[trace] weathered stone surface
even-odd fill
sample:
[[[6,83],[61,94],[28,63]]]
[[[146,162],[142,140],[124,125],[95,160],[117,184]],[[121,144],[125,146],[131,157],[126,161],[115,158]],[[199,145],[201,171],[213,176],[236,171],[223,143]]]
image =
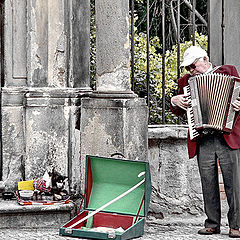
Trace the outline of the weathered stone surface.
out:
[[[71,17],[72,21],[72,30],[71,49],[70,47],[72,64],[70,67],[70,81],[69,85],[75,88],[90,88],[90,6],[90,0],[72,0],[72,7],[71,11],[72,13]]]
[[[28,32],[29,36],[28,57],[28,82],[30,86],[37,87],[45,87],[49,86],[58,87],[66,87],[67,85],[66,79],[67,65],[66,66],[67,54],[66,50],[67,44],[67,39],[64,27],[65,26],[64,15],[64,2],[60,1],[50,1],[44,2],[37,0],[37,1],[28,1],[28,23],[31,30]]]
[[[26,39],[27,31],[27,18],[26,5],[27,5],[26,1],[14,1],[14,4],[11,0],[7,0],[3,2],[5,6],[4,9],[4,38],[0,39],[4,42],[4,75],[5,86],[26,86],[27,80],[27,37]]]
[[[118,1],[105,0],[101,1],[95,1],[96,7],[96,60],[97,82],[97,91],[119,91],[130,90],[130,64],[129,31],[129,2],[126,0]]]
[[[200,214],[202,210],[202,200],[200,178],[198,172],[197,163],[195,159],[188,159],[185,140],[179,140],[159,139],[155,140],[149,139],[149,160],[152,177],[152,187],[153,185],[152,201],[149,210],[156,214],[160,213],[164,216],[171,214],[181,214],[185,213],[196,214]]]
[[[239,19],[240,3],[239,1],[224,1],[224,10],[221,3],[220,5],[218,0],[209,1],[209,10],[210,12],[209,17],[210,43],[209,41],[210,47],[210,58],[213,63],[218,65],[227,64],[231,64],[236,66],[240,73],[240,69],[239,58],[240,48],[238,40],[240,37],[240,31],[239,27],[240,21]],[[224,29],[224,33],[222,36],[222,26]],[[224,41],[223,44],[223,50],[222,47],[222,41]],[[221,61],[224,60],[224,62]]]
[[[80,112],[79,109],[81,95],[88,93],[78,89],[64,89],[40,88],[33,89],[27,88],[8,87],[3,89],[2,96],[2,121],[3,125],[2,138],[2,149],[3,179],[7,190],[11,190],[16,189],[18,181],[26,179],[34,179],[42,176],[46,170],[50,171],[53,167],[61,173],[69,177],[70,190],[79,191],[80,179],[79,173],[81,168],[79,159],[80,153],[80,138],[79,125],[77,125]]]
[[[186,139],[187,135],[188,127],[187,125],[150,125],[149,128],[149,133],[148,135],[149,139]]]
[[[238,1],[225,1],[225,23],[224,21],[225,27],[225,47],[224,51],[225,57],[225,63],[235,65],[237,68],[239,73],[240,71],[240,66],[239,59],[240,51],[240,47],[238,39],[240,38],[240,30],[238,26],[239,26],[240,22],[239,16],[240,8],[240,2]]]
[[[36,177],[42,176],[46,170],[50,171],[53,167],[61,173],[69,177],[69,182],[71,186],[76,185],[78,181],[76,171],[79,171],[79,136],[79,126],[76,125],[79,114],[78,105],[79,99],[76,97],[80,94],[78,90],[68,89],[68,91],[64,91],[60,89],[35,89],[26,94],[26,115],[25,119],[26,123],[26,161],[25,166],[26,178],[30,179]]]
[[[187,151],[187,126],[174,126],[166,125],[168,126],[161,125],[163,126],[149,126],[148,135],[149,139],[148,152],[148,157],[150,165],[153,189],[150,207],[150,213],[158,217],[166,217],[172,215],[188,214],[195,215],[201,215],[203,212],[203,201],[200,177],[196,158],[192,159],[189,159]],[[222,215],[226,216],[228,209],[227,202],[226,199],[221,201],[222,207]]]
[[[56,226],[60,227],[72,218],[74,213],[74,204],[71,202],[68,204],[45,205],[32,205],[20,206],[17,202],[12,200],[8,201],[0,200],[0,218],[1,224],[0,229],[7,228],[17,228],[17,229],[25,227],[42,228],[56,227]]]
[[[68,121],[67,121],[69,113],[69,109],[65,109],[62,107],[56,107],[51,106],[47,107],[30,107],[26,109],[26,126],[27,124],[26,133],[26,161],[25,165],[26,179],[32,179],[43,176],[43,175],[46,170],[50,171],[54,166],[57,172],[58,171],[66,175],[67,175],[68,144]]]
[[[147,110],[144,99],[125,100],[127,99],[113,99],[109,100],[105,99],[100,99],[82,98],[82,110],[81,114],[82,120],[81,124],[82,134],[81,145],[84,153],[91,152],[91,154],[104,154],[105,156],[109,156],[113,153],[118,152],[122,153],[127,158],[142,159],[146,159],[147,151],[138,148],[142,146],[147,146],[146,134],[147,118],[142,118],[142,113],[146,113]],[[127,145],[124,144],[126,141]]]
[[[2,108],[2,154],[3,164],[2,162],[3,170],[3,180],[5,184],[6,190],[17,189],[17,182],[24,178],[24,161],[25,157],[24,134],[24,112],[23,107],[6,106]]]
[[[210,31],[211,37],[209,43],[210,53],[210,57],[211,61],[215,64],[220,65],[222,64],[222,54],[224,50],[219,46],[222,46],[222,27],[221,29],[222,18],[221,14],[215,14],[217,13],[221,13],[222,11],[222,7],[218,0],[211,0],[213,1],[209,1],[209,12],[210,10],[209,18],[210,22],[209,20]],[[214,41],[211,40],[215,39],[214,40]]]
[[[81,140],[80,138],[81,146],[81,162],[82,166],[81,171],[81,176],[84,177],[84,167],[86,155],[94,155],[110,157],[114,152],[122,153],[126,159],[147,160],[147,108],[145,102],[145,100],[136,98],[137,99],[107,99],[87,98],[83,98],[81,108],[81,120],[80,124]],[[83,178],[81,182],[85,182]]]

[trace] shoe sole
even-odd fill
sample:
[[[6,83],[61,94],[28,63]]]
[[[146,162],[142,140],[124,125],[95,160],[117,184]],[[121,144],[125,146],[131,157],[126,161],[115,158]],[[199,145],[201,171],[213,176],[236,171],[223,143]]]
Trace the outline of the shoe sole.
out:
[[[229,238],[240,238],[240,236],[230,236],[229,234]]]
[[[207,235],[220,234],[220,230],[219,232],[214,231],[216,232],[212,232],[200,233],[198,231],[198,234],[203,235]]]

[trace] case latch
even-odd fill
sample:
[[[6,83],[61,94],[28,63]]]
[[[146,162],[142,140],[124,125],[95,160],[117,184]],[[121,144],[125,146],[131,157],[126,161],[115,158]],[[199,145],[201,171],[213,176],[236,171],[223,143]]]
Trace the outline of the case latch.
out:
[[[70,234],[72,234],[73,231],[72,228],[66,228],[65,231],[65,233]]]
[[[108,233],[108,238],[111,239],[115,239],[116,237],[116,233],[113,231],[109,232]]]

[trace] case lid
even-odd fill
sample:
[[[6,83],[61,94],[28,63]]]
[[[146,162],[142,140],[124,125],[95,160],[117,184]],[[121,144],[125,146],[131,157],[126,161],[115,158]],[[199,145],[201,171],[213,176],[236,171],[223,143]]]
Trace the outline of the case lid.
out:
[[[121,159],[92,156],[87,155],[86,158],[86,164],[85,187],[86,192],[84,204],[85,209],[94,211],[117,197],[127,191],[140,182],[145,178],[145,181],[135,189],[115,202],[103,209],[103,211],[117,213],[133,215],[137,215],[140,206],[143,201],[143,205],[138,216],[146,216],[150,202],[151,188],[151,180],[149,166],[148,162],[140,161],[136,161]],[[145,175],[138,177],[138,175],[145,171]]]

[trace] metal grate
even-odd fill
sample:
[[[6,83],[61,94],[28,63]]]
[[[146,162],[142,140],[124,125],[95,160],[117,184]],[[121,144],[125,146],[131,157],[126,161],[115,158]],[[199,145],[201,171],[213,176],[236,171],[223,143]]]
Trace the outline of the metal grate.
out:
[[[152,108],[150,103],[151,101],[151,96],[150,83],[151,79],[150,62],[149,46],[151,37],[151,30],[152,24],[155,20],[152,18],[158,18],[159,28],[159,38],[161,42],[161,48],[160,50],[162,58],[162,86],[161,107],[161,124],[166,124],[167,122],[166,117],[169,110],[170,99],[167,99],[166,90],[166,52],[173,44],[177,44],[177,79],[179,78],[181,73],[180,68],[180,43],[187,39],[185,36],[187,31],[191,36],[189,40],[192,40],[193,45],[195,45],[195,32],[198,30],[207,34],[207,23],[196,8],[196,0],[146,0],[146,16],[138,22],[138,26],[144,23],[146,26],[146,39],[147,37],[146,46],[147,55],[146,84],[146,90],[144,94],[139,97],[146,97],[147,104],[150,110],[150,116]],[[136,1],[130,0],[131,18],[131,59],[131,74],[132,90],[136,92],[136,85],[138,80],[134,73],[135,69],[134,63],[136,60],[135,54],[134,29],[134,12],[138,10],[135,9]],[[169,19],[167,19],[169,13],[175,16],[175,20],[173,20],[173,25],[174,25],[172,33],[166,32],[171,30],[166,28],[166,24]],[[189,10],[189,18],[187,22],[181,14],[184,8]],[[156,5],[158,5],[159,13],[153,16],[153,12],[156,11]],[[175,36],[175,41],[170,42],[171,34]],[[157,124],[150,120],[149,124]],[[180,119],[175,123],[182,123]],[[206,15],[207,13],[207,7],[206,10]]]

